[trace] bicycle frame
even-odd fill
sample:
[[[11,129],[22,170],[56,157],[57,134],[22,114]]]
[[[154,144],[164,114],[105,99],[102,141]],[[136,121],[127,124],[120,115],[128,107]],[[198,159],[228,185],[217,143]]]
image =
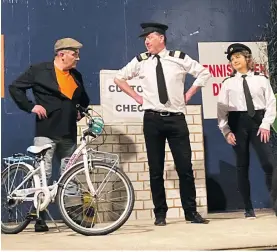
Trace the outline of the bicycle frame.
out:
[[[49,204],[56,196],[59,183],[63,176],[67,174],[81,155],[83,156],[83,160],[85,171],[86,181],[88,185],[90,191],[94,196],[96,193],[89,176],[88,158],[87,154],[87,150],[86,146],[87,146],[85,137],[82,136],[82,142],[80,146],[76,149],[70,158],[66,166],[62,175],[59,179],[58,182],[53,184],[54,185],[47,186],[47,182],[45,170],[45,163],[44,159],[41,160],[38,168],[35,168],[31,165],[24,162],[20,162],[17,164],[22,164],[28,168],[30,172],[16,188],[12,192],[8,191],[10,195],[16,195],[11,197],[15,200],[33,201],[36,208],[38,205],[38,201],[37,203],[39,193],[43,192],[44,196],[44,200],[40,207],[41,211],[45,209]],[[35,186],[31,188],[25,189],[20,189],[24,184],[27,180],[33,177]],[[35,193],[34,197],[26,197],[29,195]],[[41,179],[38,173],[40,171]]]
[[[9,198],[16,200],[33,201],[36,208],[37,208],[38,204],[38,196],[42,191],[44,194],[44,200],[40,208],[42,210],[44,210],[49,204],[51,200],[51,196],[57,191],[57,185],[55,184],[51,186],[48,187],[47,184],[45,171],[44,164],[44,160],[41,160],[38,168],[35,168],[31,165],[24,162],[20,162],[15,165],[22,164],[29,169],[29,173],[15,189],[11,192],[9,191],[8,199]],[[26,189],[20,189],[24,183],[28,181],[31,177],[33,177],[34,183],[34,187]],[[28,195],[32,194],[35,193],[33,197],[28,197]],[[41,177],[38,175],[38,171],[40,171]],[[9,167],[6,168],[9,169]]]
[[[92,196],[94,196],[98,193],[102,191],[103,184],[108,182],[104,179],[98,189],[96,191],[91,181],[90,177],[88,154],[86,136],[85,132],[89,129],[84,129],[82,132],[81,142],[80,146],[76,149],[69,159],[64,169],[62,174],[57,182],[52,185],[47,186],[47,182],[45,168],[45,162],[43,158],[40,161],[38,168],[35,168],[31,165],[25,162],[20,162],[16,164],[22,164],[29,169],[29,173],[17,187],[11,192],[9,191],[8,197],[16,200],[33,201],[36,208],[39,206],[39,210],[41,211],[46,209],[50,202],[54,200],[56,196],[58,188],[62,179],[73,167],[81,162],[75,163],[82,154],[85,174],[87,185],[88,183],[88,188]],[[34,180],[34,187],[26,189],[20,189],[24,183],[28,181],[32,176]],[[38,202],[38,197],[40,193],[44,193],[44,198],[42,203]],[[87,113],[83,114],[90,119],[93,117]],[[33,197],[28,197],[28,195],[32,194],[35,193]],[[117,158],[114,164],[115,166],[119,159]],[[93,137],[96,139],[97,135]],[[108,176],[111,171],[106,175]],[[8,167],[5,169],[9,169],[9,165]],[[39,172],[41,176],[40,179]]]

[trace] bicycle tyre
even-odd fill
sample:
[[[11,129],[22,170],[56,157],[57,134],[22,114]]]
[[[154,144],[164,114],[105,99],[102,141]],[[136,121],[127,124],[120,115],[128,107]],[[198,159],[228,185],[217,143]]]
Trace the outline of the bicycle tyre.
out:
[[[8,228],[2,223],[2,219],[1,222],[1,232],[5,234],[17,234],[21,232],[28,226],[31,221],[32,220],[26,219],[20,225],[14,228]],[[9,168],[1,172],[1,178],[2,182],[3,180],[8,173],[8,169],[11,174],[12,170],[16,169],[20,170],[20,169],[27,173],[29,172],[29,169],[23,164],[12,164]],[[3,212],[3,209],[2,210]]]
[[[126,174],[121,170],[119,168],[115,168],[115,167],[106,163],[99,161],[92,162],[96,168],[98,166],[107,167],[105,168],[116,170],[116,171],[126,183],[127,185],[130,197],[129,204],[126,212],[124,216],[118,223],[110,228],[107,229],[102,231],[93,231],[93,228],[90,230],[82,228],[79,226],[74,225],[71,220],[65,212],[64,214],[64,209],[61,202],[62,200],[62,190],[63,190],[62,186],[59,186],[57,194],[57,204],[59,208],[61,215],[62,218],[66,225],[76,232],[83,235],[88,236],[95,236],[106,235],[113,232],[118,229],[127,221],[131,214],[134,206],[135,198],[134,189],[132,184],[130,180]],[[83,162],[73,167],[72,167],[70,171],[66,174],[60,182],[61,185],[65,184],[72,174],[84,168]]]

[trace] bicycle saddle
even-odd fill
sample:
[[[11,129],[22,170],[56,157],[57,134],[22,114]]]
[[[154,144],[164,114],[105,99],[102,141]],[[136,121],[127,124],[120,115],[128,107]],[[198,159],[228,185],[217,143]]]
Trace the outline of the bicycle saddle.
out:
[[[27,148],[27,152],[32,153],[30,154],[38,155],[42,153],[44,151],[46,152],[47,150],[52,148],[52,145],[50,144],[44,144],[46,145],[38,146],[31,146]]]

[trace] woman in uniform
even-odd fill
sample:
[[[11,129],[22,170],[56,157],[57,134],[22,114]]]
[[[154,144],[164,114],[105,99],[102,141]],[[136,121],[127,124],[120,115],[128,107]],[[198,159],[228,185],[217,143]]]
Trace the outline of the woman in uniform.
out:
[[[223,81],[221,90],[219,94],[217,106],[218,120],[219,127],[228,144],[232,145],[236,156],[236,160],[237,174],[239,190],[243,199],[245,207],[245,218],[256,218],[255,213],[251,201],[249,175],[249,143],[251,142],[259,159],[265,174],[265,179],[268,190],[271,191],[272,183],[272,174],[274,169],[276,169],[276,164],[274,163],[272,151],[269,145],[270,132],[270,128],[276,117],[276,100],[268,78],[263,74],[254,71],[254,64],[251,49],[244,44],[236,43],[229,46],[226,53],[232,67],[233,73]]]

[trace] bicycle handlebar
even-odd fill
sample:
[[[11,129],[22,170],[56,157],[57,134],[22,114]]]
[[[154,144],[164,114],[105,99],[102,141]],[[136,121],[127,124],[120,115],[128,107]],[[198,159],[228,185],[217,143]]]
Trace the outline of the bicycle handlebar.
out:
[[[89,129],[92,124],[95,121],[91,118],[93,117],[87,112],[93,109],[89,108],[82,107],[80,104],[77,104],[76,107],[76,109],[80,111],[80,113],[81,113],[86,116],[89,120],[88,124],[88,128],[87,129],[83,131],[83,137],[90,136],[96,138],[97,136]]]
[[[81,113],[85,114],[89,113],[87,112],[93,109],[90,108],[87,108],[83,107],[79,104],[77,104],[76,107],[76,109],[80,111]]]

